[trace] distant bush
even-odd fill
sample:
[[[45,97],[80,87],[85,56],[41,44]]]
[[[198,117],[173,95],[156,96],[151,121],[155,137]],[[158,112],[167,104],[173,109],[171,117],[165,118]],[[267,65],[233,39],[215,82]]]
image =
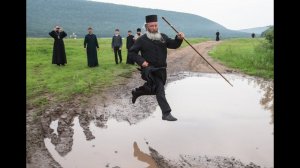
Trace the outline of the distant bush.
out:
[[[261,37],[266,37],[264,38],[268,41],[270,45],[266,45],[269,46],[272,50],[274,47],[274,26],[269,27],[267,30],[266,29],[263,33],[262,31]]]
[[[272,43],[269,42],[271,41],[265,40],[261,40],[256,46],[255,44],[255,49],[254,49],[256,53],[261,54],[263,54],[265,57],[265,59],[269,59],[267,60],[273,62],[274,54],[274,47]]]
[[[262,61],[265,62],[266,67],[268,63],[273,65],[274,59],[274,27],[272,26],[265,30],[266,31],[262,32],[261,37],[264,37],[265,39],[260,40],[258,45],[255,46],[255,52],[259,55],[264,55],[264,57],[262,57]]]

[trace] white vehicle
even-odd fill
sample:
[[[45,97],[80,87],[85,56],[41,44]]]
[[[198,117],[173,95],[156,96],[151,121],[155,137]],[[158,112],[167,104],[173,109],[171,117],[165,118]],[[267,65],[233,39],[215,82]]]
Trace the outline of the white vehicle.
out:
[[[77,37],[77,36],[74,32],[71,36],[70,34],[70,38],[76,39]]]

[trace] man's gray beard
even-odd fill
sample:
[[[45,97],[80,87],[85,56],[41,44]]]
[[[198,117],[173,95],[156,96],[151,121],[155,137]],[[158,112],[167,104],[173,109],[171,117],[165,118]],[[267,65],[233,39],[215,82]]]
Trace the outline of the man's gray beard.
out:
[[[162,37],[160,32],[158,30],[156,33],[152,33],[148,31],[146,31],[146,33],[147,37],[151,40],[161,40]]]

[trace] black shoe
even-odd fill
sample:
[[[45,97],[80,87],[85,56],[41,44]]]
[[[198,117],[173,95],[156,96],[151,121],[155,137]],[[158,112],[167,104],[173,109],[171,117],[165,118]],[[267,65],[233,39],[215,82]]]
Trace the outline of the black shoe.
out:
[[[138,96],[135,90],[132,90],[131,94],[132,92],[132,103],[134,104],[136,100],[139,96],[139,94]]]
[[[162,120],[172,121],[176,121],[178,119],[174,117],[170,114],[172,113],[170,113],[162,116]]]

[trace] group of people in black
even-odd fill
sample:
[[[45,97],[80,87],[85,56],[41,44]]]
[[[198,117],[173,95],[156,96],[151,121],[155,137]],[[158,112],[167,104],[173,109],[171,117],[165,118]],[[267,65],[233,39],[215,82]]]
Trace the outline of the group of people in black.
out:
[[[67,34],[61,27],[57,26],[48,34],[53,38],[54,38],[54,42],[52,60],[52,64],[55,64],[59,66],[67,64],[65,49],[63,38],[64,38],[68,35]],[[99,65],[98,60],[97,54],[97,50],[99,50],[99,46],[97,38],[95,34],[93,34],[93,30],[90,26],[88,29],[88,33],[89,34],[85,35],[84,42],[84,49],[86,50],[87,56],[87,62],[89,67],[94,67]]]
[[[219,41],[220,39],[220,32],[218,30],[216,33],[216,41]],[[251,33],[251,37],[254,38],[255,38],[255,33]]]
[[[48,34],[54,39],[53,53],[52,60],[52,64],[55,64],[59,66],[63,66],[68,63],[67,62],[65,48],[63,38],[67,37],[67,33],[62,29],[64,28],[57,26]],[[97,37],[93,32],[93,28],[92,27],[88,27],[87,31],[89,32],[86,36],[85,34],[84,43],[84,49],[86,50],[87,56],[87,63],[89,67],[94,67],[99,66],[98,60],[97,51],[99,51],[99,46],[98,42]],[[112,39],[111,47],[114,52],[115,58],[115,63],[117,64],[122,63],[122,37],[121,37],[119,29],[115,29],[115,31],[114,35]],[[138,37],[142,35],[141,30],[140,28],[137,29],[137,33],[134,37],[131,33],[133,32],[129,29],[128,34],[126,41],[126,49],[129,50],[137,39]],[[134,65],[134,62],[128,55],[126,63]]]
[[[171,121],[176,121],[177,119],[171,113],[171,108],[165,96],[165,91],[164,87],[167,79],[167,48],[176,49],[180,47],[185,36],[183,32],[179,32],[174,39],[168,37],[166,34],[159,32],[157,15],[149,15],[145,17],[146,22],[145,26],[146,30],[145,34],[141,34],[141,29],[137,29],[137,33],[134,37],[129,30],[128,33],[126,47],[128,51],[127,60],[126,64],[132,64],[137,63],[141,74],[141,78],[146,81],[142,86],[135,88],[131,91],[132,98],[133,105],[140,96],[151,95],[155,95],[159,106],[162,112],[162,120]],[[67,63],[64,48],[63,38],[68,35],[57,25],[54,30],[48,34],[55,39],[53,51],[53,64],[64,65]],[[93,67],[98,66],[97,51],[99,47],[96,35],[93,34],[93,30],[90,26],[88,29],[88,34],[85,36],[84,45],[86,49],[88,61],[88,66]],[[115,34],[112,39],[111,47],[114,52],[116,64],[122,63],[122,57],[121,53],[122,45],[122,38],[119,33],[119,29],[115,29]],[[216,41],[220,41],[220,34],[218,30],[216,33]],[[255,37],[254,32],[251,38]]]
[[[149,95],[155,95],[162,112],[162,120],[171,121],[175,121],[178,119],[171,115],[171,108],[166,100],[164,87],[167,79],[167,48],[175,49],[180,47],[185,36],[181,31],[173,39],[168,37],[166,34],[159,32],[157,15],[149,15],[145,17],[146,22],[145,27],[146,29],[145,34],[141,34],[141,29],[137,29],[137,33],[134,37],[129,30],[126,45],[128,55],[128,59],[126,63],[131,64],[137,63],[141,74],[141,78],[146,81],[142,86],[135,88],[131,91],[132,97],[132,103],[135,103],[140,96]],[[67,63],[63,39],[67,34],[63,31],[61,27],[57,26],[48,34],[54,38],[53,57],[52,64],[63,65]],[[99,47],[96,35],[93,34],[93,30],[90,26],[88,29],[88,33],[85,37],[84,42],[84,48],[86,48],[88,63],[90,67],[98,66],[97,51]],[[115,35],[113,36],[111,46],[114,52],[116,64],[122,63],[122,57],[121,53],[122,43],[122,38],[119,33],[119,29],[115,29]]]

